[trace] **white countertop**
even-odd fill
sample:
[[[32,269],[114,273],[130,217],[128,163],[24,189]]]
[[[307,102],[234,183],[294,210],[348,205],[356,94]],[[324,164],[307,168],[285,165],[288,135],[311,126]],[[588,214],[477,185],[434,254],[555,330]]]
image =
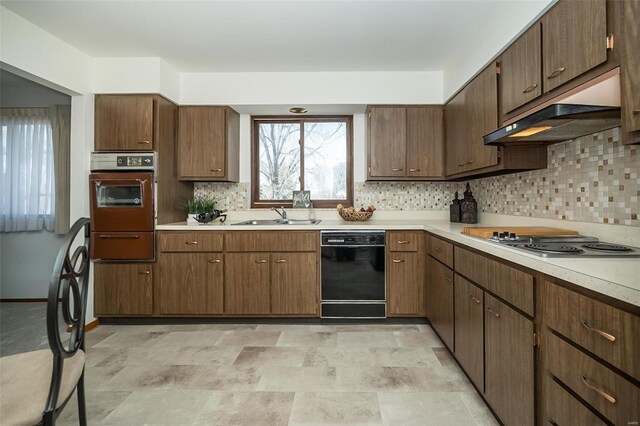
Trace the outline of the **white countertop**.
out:
[[[454,223],[442,219],[442,214],[428,215],[434,218],[389,219],[373,220],[366,222],[347,222],[340,220],[324,219],[317,225],[233,225],[244,220],[228,220],[223,224],[217,221],[213,224],[199,225],[188,225],[184,222],[157,226],[156,230],[196,231],[270,230],[274,231],[291,230],[366,229],[397,230],[425,230],[453,241],[512,262],[626,302],[640,307],[640,258],[544,258],[531,254],[515,251],[507,247],[461,233],[464,224]],[[501,226],[514,226],[514,223],[506,223],[502,220]],[[638,229],[628,230],[636,233]],[[611,242],[619,242],[611,239],[607,240]],[[566,222],[562,226],[567,229]],[[484,226],[485,222],[477,225]]]

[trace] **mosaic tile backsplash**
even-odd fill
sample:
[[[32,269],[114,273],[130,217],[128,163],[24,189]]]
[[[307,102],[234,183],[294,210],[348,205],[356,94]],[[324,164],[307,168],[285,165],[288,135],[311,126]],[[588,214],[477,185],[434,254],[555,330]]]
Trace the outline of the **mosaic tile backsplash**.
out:
[[[638,199],[640,195],[640,147],[619,144],[619,128],[548,146],[548,169],[477,179],[470,181],[480,212],[532,217],[638,226]],[[354,202],[356,206],[373,204],[380,210],[447,210],[455,191],[463,192],[465,182],[356,182],[354,188]],[[233,210],[247,210],[250,206],[250,185],[246,183],[233,184],[215,183],[195,183],[195,193],[211,193],[219,200],[219,204]]]

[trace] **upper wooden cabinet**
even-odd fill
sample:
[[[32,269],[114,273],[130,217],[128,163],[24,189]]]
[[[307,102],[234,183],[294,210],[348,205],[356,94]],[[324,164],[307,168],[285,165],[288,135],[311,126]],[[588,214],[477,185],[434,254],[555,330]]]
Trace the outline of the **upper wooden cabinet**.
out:
[[[607,61],[607,40],[606,0],[591,0],[571,1],[561,0],[547,13],[541,18],[542,30],[542,67],[543,89],[545,93],[565,83],[602,63]]]
[[[445,120],[447,132],[447,176],[493,166],[498,164],[498,148],[494,146],[485,146],[483,140],[484,135],[498,128],[497,72],[496,67],[492,64],[485,69],[456,95],[445,108]]]
[[[178,152],[178,170],[180,179],[185,180],[212,181],[224,181],[237,182],[239,178],[239,114],[227,106],[179,106]]]
[[[625,132],[624,143],[627,144],[640,142],[640,54],[637,52],[640,45],[640,11],[640,1],[627,0],[623,2],[623,31],[621,45],[621,79],[622,121]]]
[[[154,151],[154,119],[155,111],[153,95],[95,95],[95,151]]]
[[[541,25],[536,23],[503,52],[500,68],[500,76],[502,87],[502,112],[505,114],[542,95],[541,68],[542,64],[541,45]]]
[[[369,159],[368,180],[418,180],[441,179],[443,175],[444,137],[443,130],[443,110],[441,106],[370,106],[367,113],[368,121],[368,155]]]

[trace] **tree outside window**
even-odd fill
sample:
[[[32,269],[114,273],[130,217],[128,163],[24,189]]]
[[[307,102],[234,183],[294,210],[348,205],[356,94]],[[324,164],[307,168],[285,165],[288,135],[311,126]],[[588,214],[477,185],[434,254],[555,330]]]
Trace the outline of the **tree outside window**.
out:
[[[252,180],[253,192],[252,207],[291,206],[293,190],[309,190],[315,207],[334,207],[339,203],[350,204],[352,199],[351,117],[306,117],[302,118],[278,117],[253,117],[253,173]]]

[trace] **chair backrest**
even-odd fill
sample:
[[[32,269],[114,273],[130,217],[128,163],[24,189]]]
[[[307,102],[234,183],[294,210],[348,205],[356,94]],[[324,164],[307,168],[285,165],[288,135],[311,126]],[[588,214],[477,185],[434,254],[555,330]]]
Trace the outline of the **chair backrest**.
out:
[[[47,329],[49,345],[53,354],[52,376],[44,414],[44,419],[54,418],[63,375],[64,359],[73,356],[80,349],[84,349],[84,341],[85,321],[90,265],[90,220],[86,218],[80,218],[74,224],[64,238],[55,262],[49,288],[47,310]],[[65,344],[61,335],[60,325],[59,321],[61,316],[70,332],[69,339]],[[84,230],[83,240],[76,238]],[[76,247],[72,255],[71,249]]]

